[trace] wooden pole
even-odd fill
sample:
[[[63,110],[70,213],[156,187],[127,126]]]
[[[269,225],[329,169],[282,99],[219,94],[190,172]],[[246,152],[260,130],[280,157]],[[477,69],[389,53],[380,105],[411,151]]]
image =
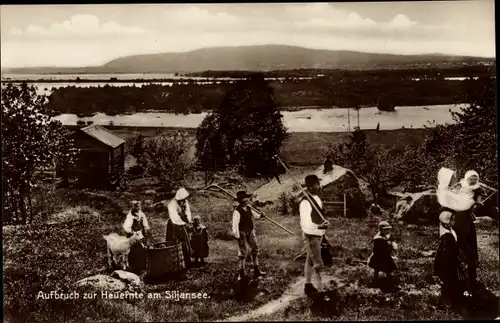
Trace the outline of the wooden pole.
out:
[[[349,107],[347,108],[348,112],[348,132],[350,132],[350,108]]]
[[[346,195],[344,192],[344,204],[343,202],[344,206],[344,217],[346,217]]]
[[[251,209],[259,214],[264,218],[291,234],[294,235],[295,235],[295,233],[288,229],[284,227],[275,221],[266,216],[259,210],[250,205],[249,205]],[[205,188],[206,189],[210,187],[214,187],[220,190],[234,199],[236,199],[236,196],[223,188],[215,184],[212,184]]]

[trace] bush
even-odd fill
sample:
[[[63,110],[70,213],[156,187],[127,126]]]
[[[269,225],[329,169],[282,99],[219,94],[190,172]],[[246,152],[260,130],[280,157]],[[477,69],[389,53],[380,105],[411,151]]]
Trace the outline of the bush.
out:
[[[165,134],[161,134],[144,142],[144,152],[138,159],[139,165],[144,169],[144,173],[150,176],[158,179],[162,183],[166,190],[173,190],[183,183],[184,179],[191,167],[189,156],[185,153],[190,149],[187,139],[184,137],[174,139]]]
[[[135,166],[130,167],[127,172],[127,176],[131,179],[134,179],[140,177],[144,174],[144,169],[142,166],[138,165],[133,165]]]

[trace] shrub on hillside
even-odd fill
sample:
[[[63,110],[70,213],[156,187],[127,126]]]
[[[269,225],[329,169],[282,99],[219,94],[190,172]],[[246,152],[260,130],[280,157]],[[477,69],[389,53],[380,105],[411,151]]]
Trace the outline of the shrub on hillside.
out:
[[[143,147],[144,151],[138,158],[139,165],[144,169],[144,173],[151,177],[156,178],[161,182],[166,190],[176,189],[184,180],[191,166],[187,154],[189,147],[189,143],[185,137],[176,138],[172,138],[165,134],[161,134],[144,142]]]

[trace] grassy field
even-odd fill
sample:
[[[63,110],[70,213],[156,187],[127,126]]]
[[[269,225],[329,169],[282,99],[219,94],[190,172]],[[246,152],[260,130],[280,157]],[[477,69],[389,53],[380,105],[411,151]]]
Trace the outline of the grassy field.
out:
[[[281,151],[282,156],[293,165],[317,165],[323,162],[331,147],[340,141],[347,139],[351,134],[347,132],[293,132],[288,134],[288,138],[284,141]],[[384,130],[380,131],[370,130],[365,131],[367,138],[370,143],[384,146],[388,148],[402,149],[406,146],[418,146],[425,140],[426,129],[398,129],[396,130]],[[106,127],[125,139],[132,138],[140,133],[146,137],[154,136],[160,133],[174,134],[179,131],[185,132],[190,136],[195,136],[197,130],[189,128],[176,128],[136,127],[128,127],[113,126]]]
[[[30,227],[3,226],[4,274],[4,316],[6,322],[57,322],[204,321],[221,320],[230,316],[243,314],[277,298],[303,274],[303,262],[292,261],[302,248],[301,239],[285,232],[264,219],[258,220],[256,229],[261,249],[261,264],[268,275],[261,283],[262,291],[252,302],[237,302],[232,295],[237,269],[237,243],[229,237],[232,201],[222,194],[209,192],[194,192],[190,200],[194,214],[201,215],[209,231],[210,256],[206,267],[189,270],[184,280],[174,280],[156,285],[146,285],[145,292],[173,291],[186,292],[206,292],[211,298],[206,300],[107,300],[99,298],[92,300],[36,300],[38,291],[73,291],[72,284],[82,278],[106,272],[106,247],[101,235],[119,231],[130,201],[136,199],[159,201],[169,197],[162,194],[151,180],[140,179],[132,182],[126,193],[79,190],[58,190],[48,187],[38,190],[36,203],[41,204],[46,208],[45,216],[38,216],[38,223]],[[355,219],[333,218],[328,236],[338,259],[326,272],[341,281],[339,289],[343,309],[337,320],[454,319],[460,318],[439,305],[437,281],[432,275],[433,258],[421,256],[420,251],[436,249],[438,241],[438,228],[433,226],[411,226],[395,224],[402,237],[397,255],[402,291],[391,296],[367,287],[372,274],[366,265],[350,262],[353,258],[366,260],[370,253],[370,240],[375,235],[378,219]],[[291,134],[283,148],[283,154],[289,161],[301,164],[315,164],[323,162],[324,152],[316,149],[341,138],[342,134]],[[477,227],[480,246],[480,259],[479,278],[493,291],[500,291],[497,223]],[[307,299],[298,299],[286,308],[258,320],[313,320]],[[155,241],[161,241],[164,235],[164,225],[167,214],[164,208],[143,208],[151,222]],[[399,132],[384,132],[369,134],[369,140],[379,143],[389,142],[388,138],[397,137],[400,143],[418,142],[420,135],[413,130]],[[298,218],[288,215],[280,215],[269,208],[268,213],[270,217],[298,234],[300,230]],[[191,178],[188,187],[202,187],[201,176],[197,174]],[[134,134],[129,130],[112,129],[124,137]],[[259,183],[249,180],[244,182],[249,190]],[[148,189],[156,189],[157,193],[147,194]]]

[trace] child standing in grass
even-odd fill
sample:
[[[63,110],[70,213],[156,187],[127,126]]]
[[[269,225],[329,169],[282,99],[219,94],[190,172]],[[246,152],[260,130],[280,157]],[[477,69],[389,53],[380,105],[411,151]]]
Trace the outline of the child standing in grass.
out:
[[[378,280],[379,272],[384,272],[387,276],[387,278],[391,278],[391,274],[396,270],[396,266],[394,260],[392,256],[393,251],[397,248],[397,244],[393,241],[391,236],[392,226],[386,221],[381,221],[378,226],[379,226],[379,231],[374,237],[372,241],[373,243],[373,251],[371,255],[368,260],[368,266],[374,269],[374,280]]]
[[[201,216],[197,215],[193,217],[193,229],[191,235],[191,243],[193,250],[194,262],[195,266],[199,264],[203,266],[205,263],[205,258],[208,257],[209,252],[208,239],[208,235],[206,227],[201,223]]]

